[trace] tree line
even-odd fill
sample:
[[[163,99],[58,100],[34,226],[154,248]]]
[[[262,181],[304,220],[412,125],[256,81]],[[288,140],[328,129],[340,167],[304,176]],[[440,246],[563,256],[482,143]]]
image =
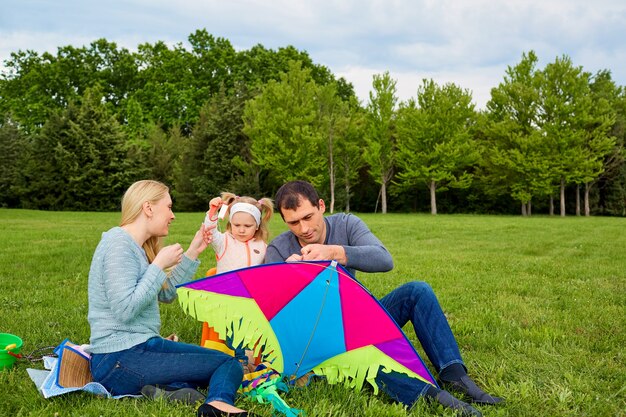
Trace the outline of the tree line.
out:
[[[554,212],[558,200],[560,213],[626,215],[626,169],[624,148],[626,95],[607,70],[591,75],[564,56],[539,69],[535,52],[524,53],[519,64],[508,68],[502,82],[493,89],[485,110],[476,111],[470,91],[451,83],[440,85],[424,78],[414,98],[399,103],[395,82],[388,72],[374,76],[368,102],[359,103],[352,85],[292,46],[272,50],[259,45],[237,52],[228,41],[199,29],[188,37],[189,46],[142,43],[134,53],[102,38],[86,47],[61,46],[55,54],[17,51],[6,61],[0,79],[0,206],[55,210],[116,210],[123,190],[136,179],[153,178],[169,184],[178,211],[205,210],[210,198],[225,190],[241,195],[272,196],[280,184],[290,179],[308,179],[320,189],[331,210],[519,213]]]

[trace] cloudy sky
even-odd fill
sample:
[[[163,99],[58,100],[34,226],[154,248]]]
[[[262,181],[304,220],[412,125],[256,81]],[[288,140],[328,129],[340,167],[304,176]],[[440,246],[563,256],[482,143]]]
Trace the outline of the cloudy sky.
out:
[[[539,59],[539,69],[563,55],[569,56],[574,64],[591,73],[608,68],[619,85],[626,85],[626,2],[622,0],[260,0],[116,0],[101,1],[80,0],[0,0],[0,66],[16,50],[48,51],[56,53],[56,47],[68,45],[80,47],[102,37],[133,51],[139,43],[161,41],[188,46],[187,37],[196,30],[204,28],[215,36],[227,38],[237,50],[247,49],[259,43],[271,49],[289,45],[308,52],[316,63],[324,65],[353,84],[360,99],[367,102],[373,75],[388,71],[397,82],[398,97],[401,101],[415,96],[422,79],[431,78],[439,84],[451,82],[471,91],[477,108],[483,108],[490,97],[490,89],[502,82],[507,66],[518,64],[523,53],[534,49]]]

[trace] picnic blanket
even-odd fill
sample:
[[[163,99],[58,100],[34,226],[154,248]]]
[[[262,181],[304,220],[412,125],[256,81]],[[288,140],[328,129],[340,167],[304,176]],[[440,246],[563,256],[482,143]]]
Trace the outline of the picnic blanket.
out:
[[[112,395],[102,384],[92,381],[89,366],[90,355],[84,351],[85,345],[76,345],[66,339],[53,351],[57,356],[43,356],[44,370],[28,368],[27,373],[45,399],[75,391],[84,391],[103,397],[116,399],[124,397],[141,397],[141,395]],[[287,392],[288,388],[282,379],[280,374],[272,368],[270,364],[265,362],[258,365],[254,372],[246,374],[239,390],[241,394],[261,403],[268,403],[272,405],[275,411],[289,417],[297,417],[303,411],[288,406],[280,396],[280,392]]]
[[[46,398],[82,390],[96,395],[115,399],[125,397],[141,397],[141,395],[124,395],[114,396],[103,386],[99,383],[95,382],[89,382],[79,387],[63,387],[57,384],[60,361],[58,357],[45,356],[43,359],[45,370],[28,368],[27,373],[36,386],[40,393]]]

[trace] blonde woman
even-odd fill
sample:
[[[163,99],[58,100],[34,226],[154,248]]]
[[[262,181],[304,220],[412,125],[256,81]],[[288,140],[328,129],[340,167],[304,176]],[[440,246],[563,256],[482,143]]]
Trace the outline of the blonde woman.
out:
[[[121,223],[103,234],[92,259],[88,287],[89,309],[88,318],[91,330],[90,344],[88,350],[92,354],[91,369],[94,379],[115,395],[131,394],[155,392],[167,398],[193,402],[200,393],[191,387],[208,387],[208,394],[196,413],[199,417],[214,416],[250,416],[254,415],[234,406],[235,394],[242,380],[242,366],[235,358],[218,351],[165,339],[160,336],[160,316],[158,302],[172,302],[176,296],[175,285],[191,280],[199,265],[198,257],[207,247],[204,224],[198,229],[186,252],[178,243],[161,247],[162,238],[168,235],[170,223],[175,219],[172,209],[172,201],[167,186],[157,181],[143,180],[130,185],[122,200]],[[187,387],[172,391],[166,391],[156,387],[174,385]]]

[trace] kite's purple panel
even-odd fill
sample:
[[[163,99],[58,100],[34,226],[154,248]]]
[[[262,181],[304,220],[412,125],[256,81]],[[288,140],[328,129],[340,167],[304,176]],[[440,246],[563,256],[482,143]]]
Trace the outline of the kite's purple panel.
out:
[[[428,370],[412,346],[403,335],[402,337],[391,341],[376,345],[377,348],[402,365],[419,375],[426,380],[436,385]]]
[[[275,315],[309,284],[313,281],[316,276],[324,270],[325,265],[321,264],[289,263],[282,264],[270,264],[263,267],[259,267],[240,270],[238,273],[251,296],[255,299],[268,321],[273,319]]]
[[[380,305],[378,301],[359,284],[349,277],[339,275],[339,289],[342,302],[342,312],[345,335],[346,350],[351,350],[370,345],[377,345],[393,339],[404,337],[401,331],[385,309]]]
[[[230,273],[221,274],[216,276],[198,280],[184,285],[185,287],[196,290],[208,291],[223,294],[240,297],[251,298],[249,293],[237,275],[237,272],[228,272]]]

